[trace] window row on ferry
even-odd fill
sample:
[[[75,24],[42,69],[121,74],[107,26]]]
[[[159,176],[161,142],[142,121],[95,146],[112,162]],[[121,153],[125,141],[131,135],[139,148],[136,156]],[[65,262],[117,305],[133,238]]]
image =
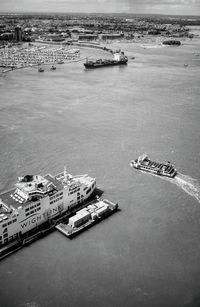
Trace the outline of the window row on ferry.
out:
[[[38,204],[33,205],[30,207],[25,208],[25,212],[26,212],[40,206],[40,203],[36,203]]]
[[[62,195],[61,197],[59,197],[51,201],[50,204],[52,204],[64,198],[63,197]]]
[[[67,194],[69,195],[73,194],[78,191],[80,191],[80,188],[78,188],[74,190]]]
[[[41,208],[42,207],[39,207],[35,209],[26,213],[26,216],[28,216],[34,213],[35,212],[39,211]]]
[[[59,196],[63,195],[63,192],[59,192],[61,193],[56,193],[56,194],[50,197],[50,201],[51,200]]]
[[[3,228],[11,224],[16,222],[17,220],[18,219],[14,219],[10,221],[9,222],[2,225]]]

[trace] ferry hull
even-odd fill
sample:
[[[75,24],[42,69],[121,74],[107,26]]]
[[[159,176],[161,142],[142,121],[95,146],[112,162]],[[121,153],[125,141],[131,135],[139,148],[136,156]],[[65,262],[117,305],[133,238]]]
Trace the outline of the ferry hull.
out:
[[[146,172],[148,172],[156,175],[165,177],[174,178],[176,176],[177,172],[175,172],[172,174],[171,175],[166,173],[160,173],[157,171],[151,169],[141,168],[143,167],[138,167],[131,165],[133,168]]]

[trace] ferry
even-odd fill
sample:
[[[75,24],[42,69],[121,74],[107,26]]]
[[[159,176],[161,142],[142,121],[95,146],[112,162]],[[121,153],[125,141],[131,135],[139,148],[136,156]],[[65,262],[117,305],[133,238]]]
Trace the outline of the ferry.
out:
[[[177,172],[177,171],[174,167],[169,161],[166,163],[165,164],[163,163],[154,162],[149,159],[146,153],[137,158],[136,160],[132,160],[130,163],[130,166],[137,169],[148,172],[158,175],[173,178],[176,176]]]
[[[96,179],[91,177],[88,174],[73,176],[67,172],[65,167],[64,171],[54,176],[50,174],[44,176],[40,175],[26,175],[23,177],[19,177],[13,189],[0,194],[0,257],[6,247],[22,242],[27,237],[29,233],[33,234],[35,230],[39,229],[43,224],[56,220],[58,217],[77,210],[81,208],[83,204],[93,193],[96,187]]]
[[[98,196],[97,199],[93,201],[84,208],[76,212],[75,216],[70,217],[67,224],[62,223],[58,224],[55,228],[67,237],[72,238],[80,233],[85,230],[101,221],[118,210],[118,204],[110,201],[106,199],[100,199]]]

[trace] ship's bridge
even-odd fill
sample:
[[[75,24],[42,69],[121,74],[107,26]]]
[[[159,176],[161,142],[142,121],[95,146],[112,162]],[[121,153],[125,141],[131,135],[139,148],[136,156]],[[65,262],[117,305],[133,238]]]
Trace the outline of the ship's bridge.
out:
[[[27,200],[34,197],[42,197],[47,193],[55,189],[55,188],[54,184],[42,176],[40,175],[26,175],[26,176],[18,178],[18,182],[15,185],[17,189],[16,189],[14,197],[22,198],[21,201]],[[19,198],[19,201],[20,203],[20,199]]]
[[[57,180],[53,179],[55,178],[49,174],[44,177],[40,175],[27,175],[23,177],[18,177],[18,181],[15,185],[15,189],[12,189],[3,193],[0,195],[1,201],[4,205],[13,210],[17,209],[21,206],[26,204],[26,202],[31,201],[36,201],[53,193],[54,193],[62,188],[60,184]]]

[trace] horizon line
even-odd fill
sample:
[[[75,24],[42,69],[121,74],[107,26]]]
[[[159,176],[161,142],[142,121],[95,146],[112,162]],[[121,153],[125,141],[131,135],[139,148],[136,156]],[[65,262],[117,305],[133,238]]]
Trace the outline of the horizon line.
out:
[[[200,18],[200,13],[199,15],[189,14],[173,14],[155,13],[139,13],[121,12],[111,12],[107,13],[103,12],[79,12],[75,11],[71,12],[55,12],[47,11],[43,12],[33,11],[0,11],[0,15],[5,14],[56,14],[54,15],[59,14],[63,15],[68,14],[85,14],[90,15],[94,14],[111,15],[111,14],[116,15],[146,15],[171,16],[175,16],[196,17]]]

